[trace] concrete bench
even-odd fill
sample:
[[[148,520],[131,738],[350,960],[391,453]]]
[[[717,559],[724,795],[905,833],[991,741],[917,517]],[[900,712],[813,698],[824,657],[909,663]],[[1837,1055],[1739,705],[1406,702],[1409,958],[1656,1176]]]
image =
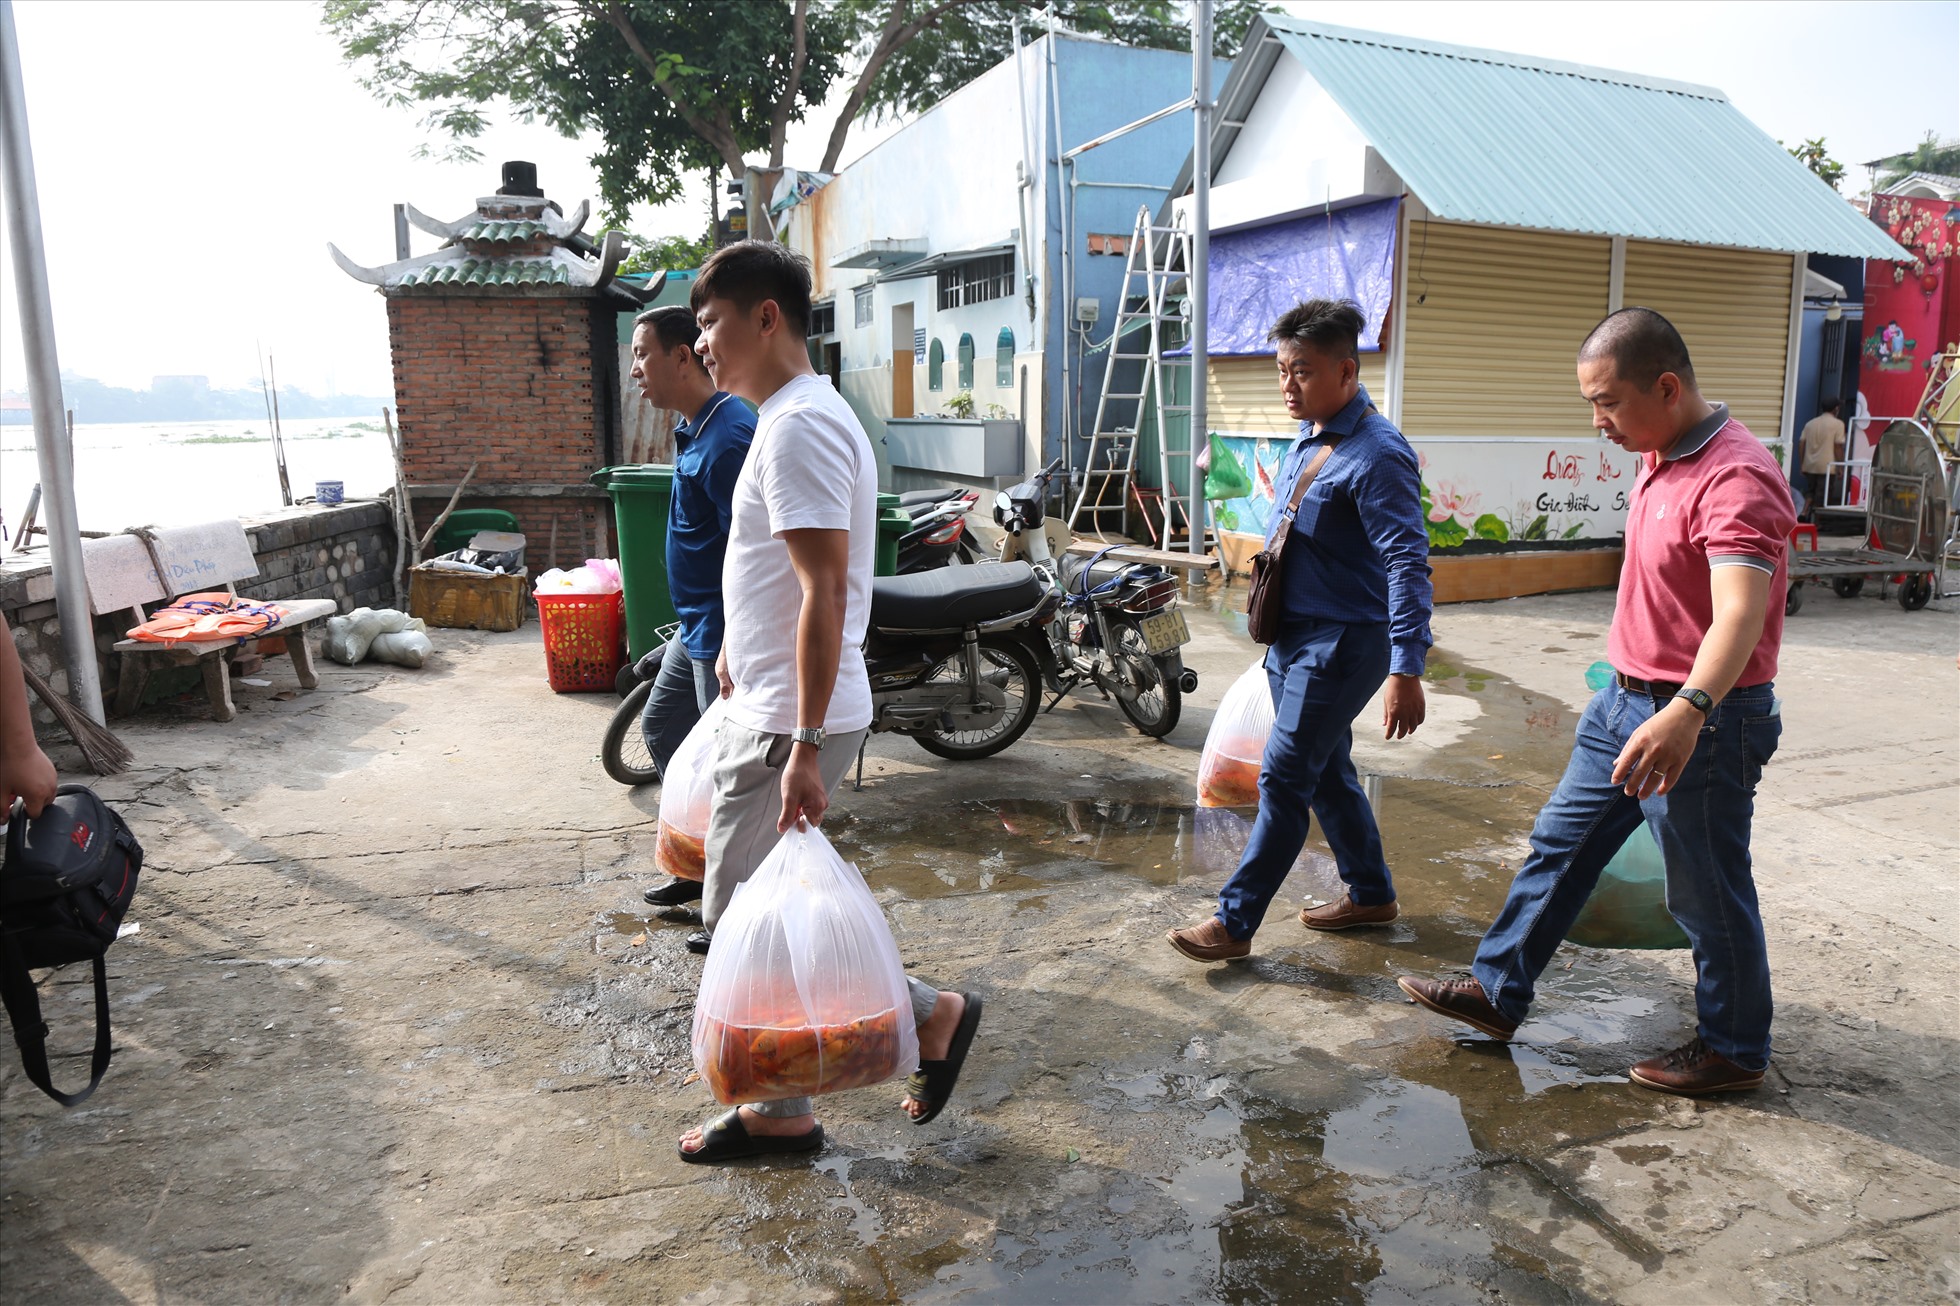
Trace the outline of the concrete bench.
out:
[[[123,718],[136,711],[154,665],[199,665],[214,721],[230,721],[236,714],[230,686],[228,654],[240,647],[283,636],[300,688],[311,690],[319,684],[308,642],[308,628],[336,614],[336,606],[331,600],[307,599],[274,602],[286,615],[279,625],[256,634],[211,640],[166,643],[127,638],[112,645],[121,658],[113,715]]]

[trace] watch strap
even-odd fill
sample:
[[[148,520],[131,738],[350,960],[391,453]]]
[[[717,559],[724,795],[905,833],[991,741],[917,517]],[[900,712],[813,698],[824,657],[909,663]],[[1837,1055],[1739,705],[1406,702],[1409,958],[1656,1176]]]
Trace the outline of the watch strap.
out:
[[[1712,712],[1714,705],[1712,697],[1704,691],[1690,687],[1682,687],[1673,697],[1685,700],[1705,717]]]

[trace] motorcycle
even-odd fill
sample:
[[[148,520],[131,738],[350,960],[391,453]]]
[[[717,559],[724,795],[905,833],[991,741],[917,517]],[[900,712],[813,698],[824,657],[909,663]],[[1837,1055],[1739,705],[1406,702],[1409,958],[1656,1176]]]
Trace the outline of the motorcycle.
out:
[[[873,581],[864,653],[873,699],[872,732],[907,734],[928,751],[951,760],[979,759],[1001,752],[1024,734],[1038,712],[1043,685],[1055,678],[1050,642],[1042,628],[1060,609],[1063,601],[1050,582],[1024,561],[973,567],[941,568]],[[665,644],[634,665],[640,680],[613,715],[602,744],[602,761],[609,776],[630,787],[659,780],[640,722]]]
[[[992,513],[1005,532],[1002,560],[1024,559],[1064,603],[1059,618],[1048,627],[1052,654],[1044,660],[1054,704],[1082,683],[1093,683],[1145,737],[1163,737],[1174,728],[1180,716],[1182,696],[1197,689],[1198,674],[1183,665],[1179,649],[1191,639],[1187,621],[1178,606],[1176,580],[1167,570],[1153,564],[1108,558],[1114,547],[1087,557],[1063,551],[1070,536],[1066,526],[1045,517],[1044,506],[1048,483],[1062,464],[1057,460],[1032,479],[999,493]]]
[[[965,527],[965,515],[978,501],[978,494],[970,490],[949,489],[908,492],[900,495],[900,507],[912,516],[912,528],[898,540],[897,574],[906,575],[940,566],[974,561],[977,556]]]

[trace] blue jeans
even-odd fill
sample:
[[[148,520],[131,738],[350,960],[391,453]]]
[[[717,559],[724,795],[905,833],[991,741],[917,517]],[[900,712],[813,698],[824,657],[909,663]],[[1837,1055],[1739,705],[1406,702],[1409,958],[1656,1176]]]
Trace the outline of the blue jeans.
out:
[[[657,768],[663,775],[672,757],[719,691],[713,659],[693,660],[678,637],[669,641],[641,716],[642,733]]]
[[[1532,1000],[1535,982],[1577,917],[1607,863],[1643,819],[1651,826],[1666,861],[1666,905],[1690,940],[1697,973],[1698,1034],[1711,1050],[1751,1071],[1769,1063],[1772,1000],[1765,940],[1752,873],[1749,847],[1754,792],[1780,737],[1781,723],[1770,684],[1735,690],[1708,717],[1688,764],[1668,794],[1637,801],[1612,782],[1612,768],[1630,736],[1658,710],[1651,698],[1614,685],[1599,691],[1582,714],[1567,771],[1532,829],[1532,852],[1517,874],[1500,914],[1478,948],[1472,972],[1493,1004],[1509,1018],[1522,1021]]]
[[[1264,660],[1275,708],[1275,722],[1262,761],[1259,808],[1239,868],[1220,892],[1218,916],[1234,939],[1250,938],[1304,846],[1312,815],[1318,818],[1352,901],[1364,906],[1391,903],[1396,897],[1377,826],[1351,760],[1352,721],[1387,678],[1390,652],[1387,625],[1310,620],[1286,624]]]

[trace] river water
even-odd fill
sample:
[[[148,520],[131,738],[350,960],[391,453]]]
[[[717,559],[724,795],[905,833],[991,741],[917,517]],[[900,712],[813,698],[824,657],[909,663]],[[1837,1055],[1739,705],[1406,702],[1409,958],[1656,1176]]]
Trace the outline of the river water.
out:
[[[85,530],[112,532],[134,525],[177,525],[275,512],[281,507],[277,463],[265,420],[77,424],[74,442],[74,476],[79,524]],[[377,495],[393,484],[392,455],[378,416],[369,419],[317,418],[281,422],[291,489],[295,499],[313,495],[316,480],[341,480],[348,498]],[[39,473],[31,425],[0,425],[0,513],[11,541]]]

